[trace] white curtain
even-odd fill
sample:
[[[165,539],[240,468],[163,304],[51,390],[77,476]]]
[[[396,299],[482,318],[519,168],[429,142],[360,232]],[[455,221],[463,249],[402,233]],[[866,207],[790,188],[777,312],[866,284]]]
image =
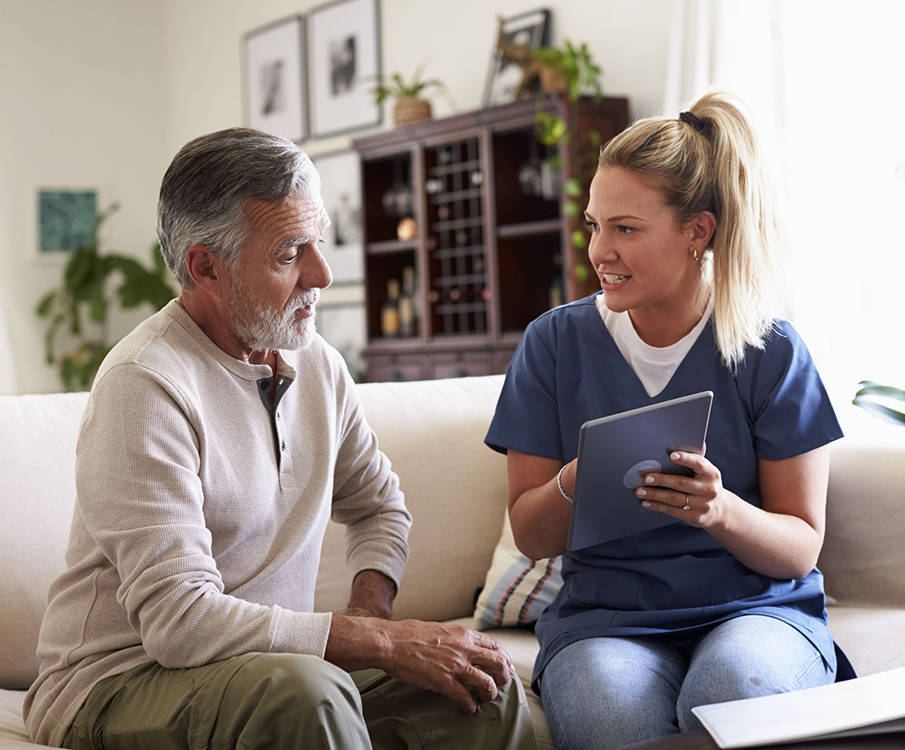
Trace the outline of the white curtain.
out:
[[[905,349],[902,332],[905,321],[905,44],[905,3],[867,0],[858,3],[827,0],[674,0],[673,29],[663,111],[674,112],[710,87],[724,88],[740,96],[748,105],[768,154],[772,154],[774,179],[784,231],[790,318],[805,338],[837,406],[849,402],[860,378],[874,379],[905,387]]]

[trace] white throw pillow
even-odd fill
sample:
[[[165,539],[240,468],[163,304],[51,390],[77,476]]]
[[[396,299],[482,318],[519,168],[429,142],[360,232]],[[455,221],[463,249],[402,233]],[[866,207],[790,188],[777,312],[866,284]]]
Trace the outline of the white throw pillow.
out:
[[[505,518],[502,533],[494,552],[491,565],[486,576],[484,586],[477,600],[474,616],[474,629],[483,630],[497,627],[526,626],[533,624],[558,592],[562,584],[560,556],[531,561],[518,550],[515,544],[507,513]]]

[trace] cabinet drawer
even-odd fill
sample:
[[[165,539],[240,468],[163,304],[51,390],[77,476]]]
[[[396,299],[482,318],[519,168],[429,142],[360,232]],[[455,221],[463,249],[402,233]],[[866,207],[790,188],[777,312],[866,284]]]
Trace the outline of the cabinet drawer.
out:
[[[416,354],[382,354],[378,355],[368,355],[367,363],[368,380],[372,382],[401,381],[416,380],[425,378],[424,356]]]
[[[431,357],[431,378],[447,378],[493,374],[493,360],[491,352],[457,352],[436,354]]]

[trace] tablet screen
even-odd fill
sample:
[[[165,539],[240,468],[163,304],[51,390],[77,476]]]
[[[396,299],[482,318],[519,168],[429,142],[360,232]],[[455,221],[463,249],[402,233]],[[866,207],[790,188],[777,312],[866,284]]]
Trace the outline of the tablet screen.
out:
[[[585,422],[580,429],[576,483],[568,546],[570,552],[676,522],[673,517],[642,507],[634,491],[642,482],[642,476],[649,471],[690,475],[691,471],[672,462],[668,456],[675,450],[698,453],[703,451],[713,394],[710,390]]]

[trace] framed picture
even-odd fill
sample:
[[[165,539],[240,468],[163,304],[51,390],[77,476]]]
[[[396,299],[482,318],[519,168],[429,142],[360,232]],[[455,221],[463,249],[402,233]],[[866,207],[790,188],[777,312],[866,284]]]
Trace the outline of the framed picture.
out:
[[[359,302],[337,303],[320,302],[317,307],[317,329],[322,337],[342,354],[353,378],[357,382],[361,382],[366,372],[366,365],[363,354],[366,343],[366,322],[364,305]]]
[[[536,49],[548,45],[550,12],[548,9],[538,9],[503,19],[498,30],[498,37],[493,54],[484,93],[484,106],[488,107],[513,101],[516,90],[522,78],[522,68],[513,61],[504,58],[500,48],[505,44],[525,45],[531,49]]]
[[[67,254],[94,242],[98,215],[98,199],[96,190],[89,188],[39,188],[37,195],[38,233],[38,257],[43,259],[60,258]]]
[[[279,135],[297,142],[307,138],[305,58],[304,53],[304,19],[300,16],[293,16],[245,34],[243,51],[245,104],[245,121],[249,127]]]
[[[321,250],[333,272],[334,285],[359,284],[364,281],[364,257],[362,237],[361,174],[358,154],[351,149],[312,157],[321,177],[321,191],[325,207],[332,223],[324,235]]]
[[[381,123],[381,109],[375,102],[371,92],[380,73],[379,22],[378,0],[338,0],[332,3],[313,9],[308,16],[308,61],[311,89],[311,115],[313,136],[320,137],[376,125]]]

